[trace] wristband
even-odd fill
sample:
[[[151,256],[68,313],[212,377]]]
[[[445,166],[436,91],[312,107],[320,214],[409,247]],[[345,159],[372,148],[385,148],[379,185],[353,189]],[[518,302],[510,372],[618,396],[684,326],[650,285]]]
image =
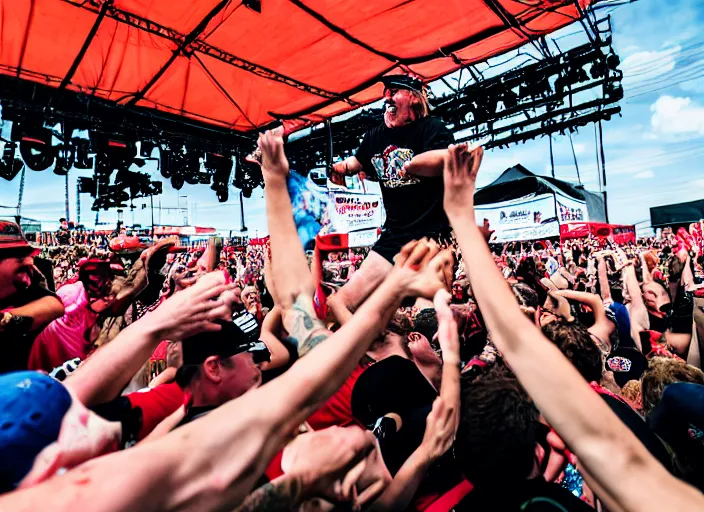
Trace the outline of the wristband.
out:
[[[9,312],[5,312],[0,320],[0,327],[3,327],[4,332],[9,334],[22,335],[27,333],[30,331],[33,321],[32,317],[13,315]]]

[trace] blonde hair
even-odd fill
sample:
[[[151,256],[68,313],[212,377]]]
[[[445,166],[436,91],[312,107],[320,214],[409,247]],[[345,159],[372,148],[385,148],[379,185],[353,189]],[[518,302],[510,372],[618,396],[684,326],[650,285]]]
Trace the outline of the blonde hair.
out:
[[[704,373],[699,369],[679,359],[658,356],[650,360],[648,368],[641,378],[642,386],[643,412],[648,417],[659,403],[665,388],[669,384],[676,382],[688,382],[698,384],[704,384]]]
[[[409,90],[412,97],[412,100],[410,104],[412,112],[415,114],[416,119],[424,118],[429,116],[430,111],[430,107],[429,102],[425,88],[424,87],[423,91],[419,91]]]

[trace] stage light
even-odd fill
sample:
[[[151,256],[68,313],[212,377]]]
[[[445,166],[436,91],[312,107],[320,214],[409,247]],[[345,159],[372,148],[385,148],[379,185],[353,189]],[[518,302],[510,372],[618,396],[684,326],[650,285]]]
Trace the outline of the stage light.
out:
[[[604,61],[600,59],[593,63],[590,70],[590,74],[593,79],[597,79],[602,78],[606,75],[606,65]]]
[[[97,191],[97,183],[95,178],[85,177],[78,177],[78,193],[86,193],[95,198]]]
[[[261,169],[259,165],[246,162],[245,159],[238,156],[234,174],[233,185],[241,190],[244,196],[248,198],[251,196],[253,189],[262,184],[262,180]]]
[[[155,148],[159,147],[154,141],[150,140],[144,140],[140,142],[140,149],[139,153],[141,158],[151,158],[152,153]]]
[[[607,56],[606,60],[606,64],[608,68],[612,70],[616,70],[620,64],[620,58],[614,53],[612,53]]]
[[[17,146],[15,142],[7,142],[4,147],[2,159],[0,161],[0,178],[10,181],[12,181],[22,169],[24,165],[23,161],[16,157],[16,152]]]
[[[233,165],[233,161],[231,156],[224,155],[213,153],[208,153],[204,164],[206,169],[213,174],[213,182],[210,188],[215,191],[218,198],[219,202],[226,202],[229,197],[229,183]]]
[[[78,169],[88,170],[94,168],[94,158],[89,156],[90,148],[90,141],[86,139],[78,138],[73,139],[75,147],[75,153],[74,166]]]
[[[17,121],[13,123],[12,136],[13,141],[19,141],[20,153],[26,165],[32,170],[37,171],[42,171],[53,165],[56,153],[55,148],[51,146],[52,137],[52,132],[41,125],[41,123],[34,123],[22,121]]]
[[[182,168],[182,172],[185,182],[191,185],[204,184],[210,183],[211,179],[211,174],[201,172],[201,160],[203,157],[203,153],[190,149],[192,150],[187,149],[184,158],[184,164]]]
[[[55,166],[53,171],[56,175],[63,176],[67,175],[69,171],[73,166],[74,162],[74,148],[70,145],[65,146],[59,146],[57,149]]]

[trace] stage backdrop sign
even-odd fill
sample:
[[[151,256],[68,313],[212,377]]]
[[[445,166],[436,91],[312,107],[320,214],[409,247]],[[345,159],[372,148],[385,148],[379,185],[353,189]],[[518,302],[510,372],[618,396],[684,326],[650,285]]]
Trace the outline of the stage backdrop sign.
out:
[[[559,227],[555,207],[555,200],[553,194],[543,194],[536,196],[529,196],[495,204],[476,206],[475,211],[475,217],[478,224],[483,224],[484,218],[488,220],[491,227],[495,232],[491,241],[496,243],[511,241],[538,239],[559,236]]]
[[[573,222],[588,222],[589,220],[586,203],[569,197],[558,194],[554,195],[557,203],[558,215],[560,223]]]
[[[359,230],[382,227],[382,204],[381,197],[377,195],[367,194],[354,194],[334,192],[328,204],[328,211],[331,228],[330,232],[337,233],[348,233]]]

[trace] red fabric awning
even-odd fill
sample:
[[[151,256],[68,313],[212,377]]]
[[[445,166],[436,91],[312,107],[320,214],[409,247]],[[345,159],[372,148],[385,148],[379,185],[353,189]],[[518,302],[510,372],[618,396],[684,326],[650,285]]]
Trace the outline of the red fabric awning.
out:
[[[261,0],[261,14],[234,0],[13,0],[0,3],[0,73],[93,95],[125,105],[153,108],[240,131],[252,130],[278,119],[289,119],[289,128],[316,121],[374,101],[383,93],[377,79],[384,74],[410,71],[430,81],[466,65],[510,50],[579,19],[580,12],[572,0]],[[583,9],[594,0],[577,0]]]

